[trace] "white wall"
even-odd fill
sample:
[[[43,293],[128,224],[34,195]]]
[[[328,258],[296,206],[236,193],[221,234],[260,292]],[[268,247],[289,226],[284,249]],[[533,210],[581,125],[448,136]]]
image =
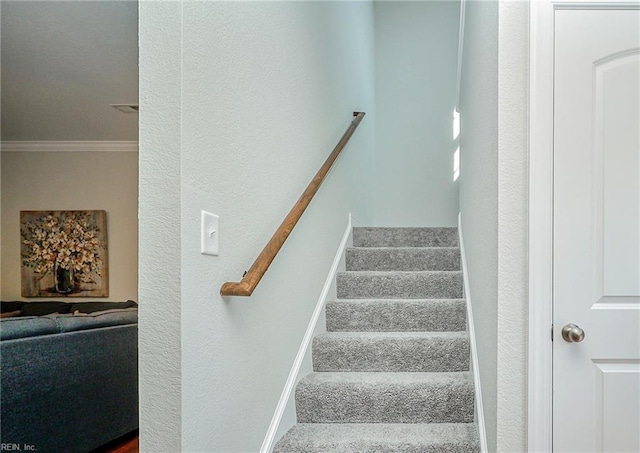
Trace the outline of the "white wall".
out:
[[[527,404],[527,301],[528,181],[528,2],[496,2],[468,1],[466,7],[466,21],[461,103],[461,166],[460,201],[474,307],[474,311],[489,450],[503,452],[526,451]]]
[[[529,2],[499,2],[499,98],[498,135],[499,139],[498,232],[498,343],[497,375],[498,389],[497,412],[497,450],[502,452],[527,451],[527,397],[528,261],[528,128]]]
[[[383,193],[386,182],[369,179],[374,170],[365,164],[373,148],[373,13],[371,3],[304,3],[142,2],[140,13],[141,47],[140,215],[141,381],[141,443],[143,451],[254,451],[259,447],[341,234],[349,209],[365,224],[373,219],[371,188]],[[499,4],[498,228],[497,345],[497,451],[526,451],[526,302],[527,156],[526,145],[527,3],[509,2]],[[366,109],[368,117],[251,299],[221,299],[217,293],[223,281],[240,279],[342,132],[352,109]],[[206,209],[221,214],[220,257],[199,256],[199,209]],[[454,190],[453,202],[440,209],[423,201],[424,212],[439,213],[454,225],[457,194]],[[401,158],[376,161],[378,172]],[[404,224],[427,224],[426,218],[406,218]],[[394,213],[376,210],[376,222]],[[490,195],[496,189],[488,184],[480,187]],[[442,125],[450,137],[450,116]],[[448,84],[429,81],[440,90]],[[457,8],[451,19],[457,25]],[[455,68],[455,44],[451,64]],[[290,161],[286,169],[277,163]],[[451,109],[455,92],[452,86]]]
[[[460,97],[461,129],[460,142],[461,150],[460,207],[473,308],[475,331],[478,350],[478,367],[480,372],[487,439],[489,451],[496,451],[497,415],[497,373],[498,245],[498,2],[466,1],[465,17],[464,44]]]
[[[164,333],[151,326],[160,315],[141,311],[141,443],[143,451],[174,451],[153,435],[162,422],[173,442],[182,435],[181,446],[175,451],[258,451],[263,439],[347,221],[349,210],[364,223],[372,223],[374,89],[373,8],[371,3],[329,2],[299,3],[189,2],[150,6],[142,4],[140,12],[141,46],[141,232],[141,299],[159,296],[142,290],[155,280],[152,274],[174,275],[168,301],[152,302],[173,320]],[[367,111],[367,117],[251,298],[221,298],[218,292],[223,282],[239,280],[333,148],[351,120],[353,110]],[[220,215],[220,256],[200,256],[199,223],[201,208]],[[182,389],[180,408],[152,403],[159,393],[151,387],[164,375]],[[158,262],[150,252],[142,252],[142,247],[157,244],[154,234],[164,234],[168,261]],[[175,120],[183,126],[170,146],[150,147]],[[154,210],[169,211],[169,232],[159,231]],[[176,88],[175,58],[182,60],[181,94]],[[164,343],[153,343],[164,334],[171,336],[168,353],[163,351]],[[153,93],[164,93],[167,105],[162,105]],[[180,209],[179,232],[175,223],[176,205]],[[166,370],[149,364],[160,359]],[[285,415],[285,423],[293,423],[293,413]],[[158,174],[171,174],[161,185]],[[163,194],[167,193],[169,208],[164,205]],[[179,346],[175,331],[182,332]],[[181,317],[181,328],[172,324]]]
[[[2,276],[1,300],[24,300],[21,295],[20,256],[20,210],[106,210],[109,276],[109,301],[138,300],[137,283],[137,191],[138,175],[137,152],[9,152],[3,151],[0,155],[2,163]],[[102,301],[106,299],[86,298],[64,298],[70,300]]]
[[[452,136],[452,116],[455,104],[459,13],[460,1],[440,2],[436,1],[418,2],[375,2],[376,84],[376,122],[375,126],[376,154],[375,193],[375,225],[394,226],[456,226],[458,210],[458,185],[453,180],[453,154],[456,148]]]
[[[141,302],[139,309],[139,387],[140,409],[140,447],[142,452],[181,451],[181,306],[181,252],[180,248],[181,218],[181,82],[181,5],[179,1],[145,1],[139,3],[140,57],[140,88],[139,171],[139,295]]]

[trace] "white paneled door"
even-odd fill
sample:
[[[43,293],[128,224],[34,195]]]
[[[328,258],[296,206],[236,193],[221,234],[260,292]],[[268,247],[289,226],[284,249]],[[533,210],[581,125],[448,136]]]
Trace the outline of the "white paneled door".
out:
[[[555,11],[554,128],[554,247],[553,446],[555,452],[640,452],[640,10],[567,10]]]

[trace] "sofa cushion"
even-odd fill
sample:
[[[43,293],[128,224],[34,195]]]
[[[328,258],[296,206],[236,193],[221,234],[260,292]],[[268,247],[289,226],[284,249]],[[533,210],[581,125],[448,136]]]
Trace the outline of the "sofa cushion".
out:
[[[138,428],[138,397],[137,324],[119,326],[18,339],[0,342],[2,356],[0,417],[2,442],[20,445],[32,444],[37,453],[82,452],[104,451],[95,449]]]
[[[91,313],[108,310],[117,309],[125,309],[135,307],[137,307],[137,303],[131,300],[124,302],[86,302],[72,303],[70,308],[69,313],[75,313],[77,310],[81,313]]]
[[[56,313],[69,313],[71,306],[72,305],[67,303],[58,301],[36,301],[32,302],[26,302],[21,306],[22,316],[41,316]]]
[[[67,332],[83,330],[120,325],[131,324],[137,323],[138,319],[138,315],[137,308],[129,308],[125,309],[119,309],[109,310],[87,314],[79,313],[75,314],[51,315],[45,317],[50,318],[57,323],[60,332]]]
[[[58,325],[55,320],[48,317],[37,317],[23,317],[7,318],[0,320],[0,340],[8,340],[35,336],[58,333],[59,329]]]

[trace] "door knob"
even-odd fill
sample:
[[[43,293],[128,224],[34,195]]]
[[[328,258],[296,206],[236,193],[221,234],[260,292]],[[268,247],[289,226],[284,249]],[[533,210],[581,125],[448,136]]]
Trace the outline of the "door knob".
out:
[[[572,343],[578,343],[584,340],[585,336],[584,330],[578,326],[572,323],[570,323],[565,325],[562,329],[562,336],[565,341]]]

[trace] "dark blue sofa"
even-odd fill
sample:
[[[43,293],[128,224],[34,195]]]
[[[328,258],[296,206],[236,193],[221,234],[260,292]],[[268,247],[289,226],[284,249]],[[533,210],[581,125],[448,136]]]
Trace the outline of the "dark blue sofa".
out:
[[[138,368],[137,345],[137,307],[85,313],[69,309],[70,313],[39,316],[20,316],[0,320],[0,359],[1,375],[0,440],[3,444],[18,444],[25,451],[25,446],[32,446],[39,452],[65,452],[82,453],[91,451],[138,428]]]

